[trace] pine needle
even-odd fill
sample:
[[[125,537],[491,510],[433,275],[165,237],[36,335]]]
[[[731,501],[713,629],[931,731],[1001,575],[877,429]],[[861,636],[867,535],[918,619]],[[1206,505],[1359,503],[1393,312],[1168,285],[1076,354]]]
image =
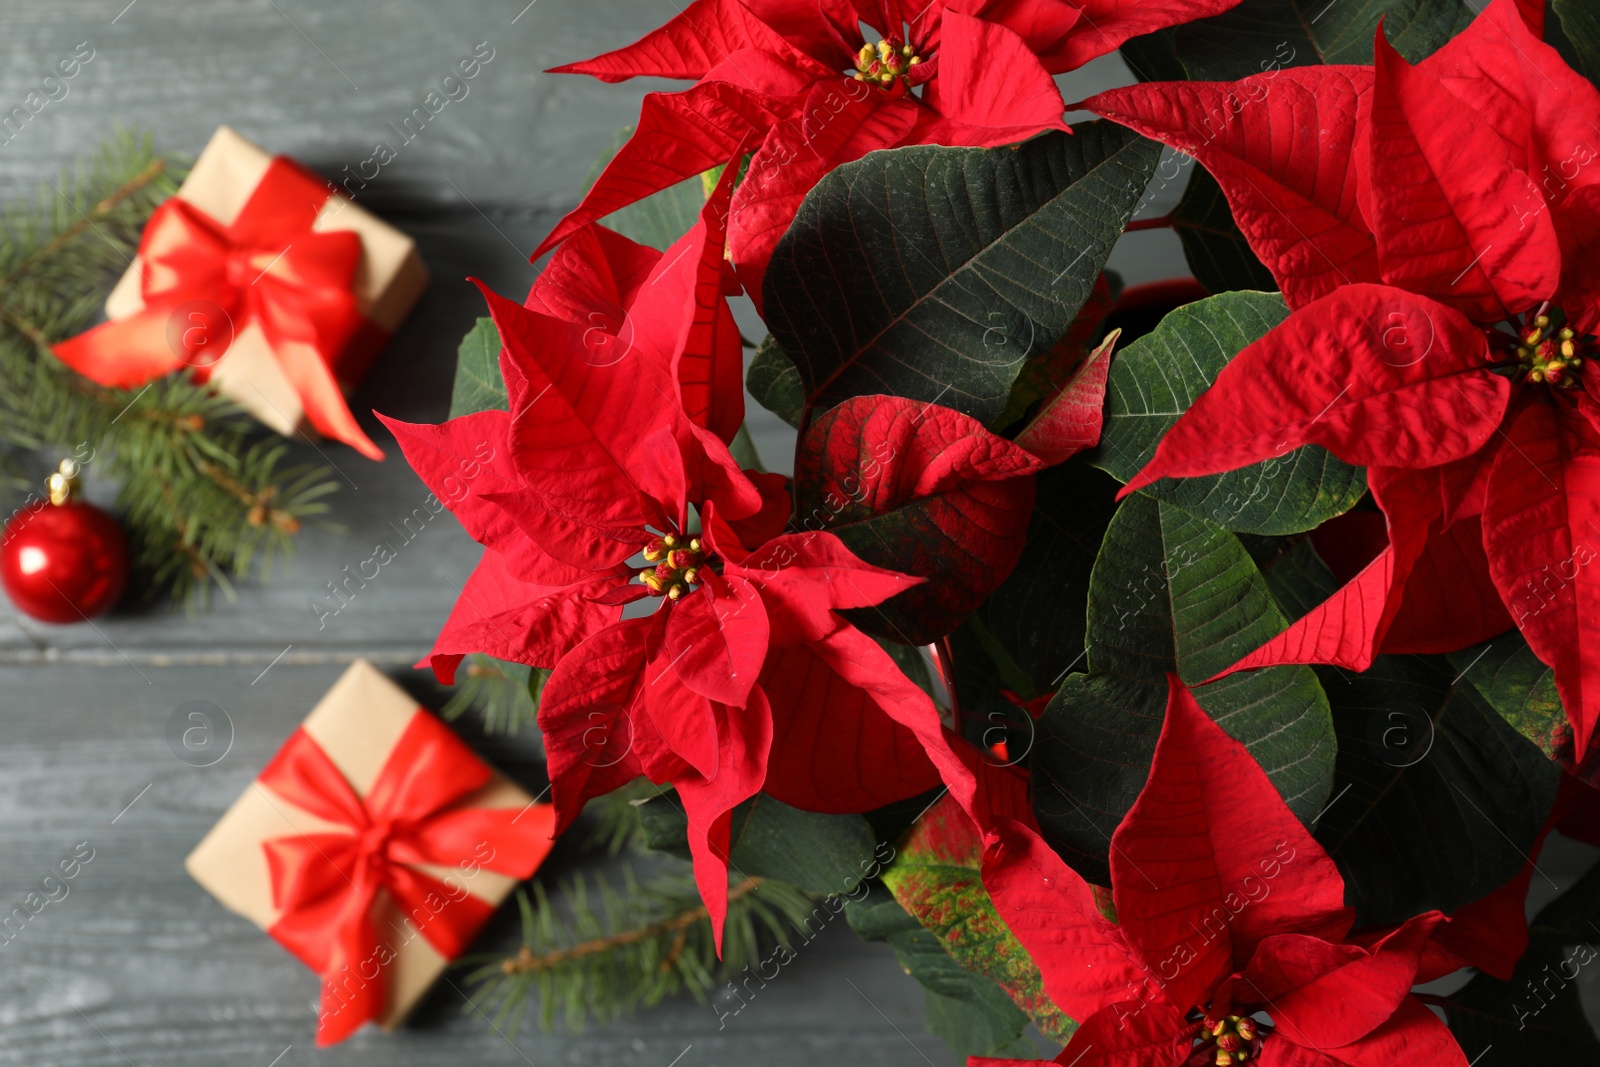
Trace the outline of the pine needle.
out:
[[[486,962],[467,976],[468,983],[479,984],[470,1006],[491,1015],[494,1026],[514,1035],[532,1003],[537,1002],[541,1028],[551,1029],[559,1016],[575,1032],[591,1021],[607,1022],[640,1007],[653,1007],[668,996],[685,990],[704,1003],[707,993],[781,945],[787,949],[802,919],[812,911],[813,904],[803,891],[785,883],[748,877],[730,887],[722,960],[717,960],[709,920],[690,873],[661,876],[641,885],[629,869],[623,873],[620,891],[598,875],[591,883],[579,876],[562,887],[560,904],[553,904],[540,882],[517,896],[523,924],[523,945],[516,955]]]
[[[446,720],[454,720],[470,709],[480,716],[487,733],[514,733],[523,731],[535,723],[539,696],[550,671],[501,660],[482,654],[469,654],[457,674],[457,686],[441,713]]]
[[[640,853],[648,851],[639,811],[640,804],[667,791],[669,787],[656,785],[641,777],[610,792],[592,798],[585,807],[585,814],[593,818],[596,824],[589,837],[584,843],[586,848],[604,848],[607,854],[614,857],[626,850]]]

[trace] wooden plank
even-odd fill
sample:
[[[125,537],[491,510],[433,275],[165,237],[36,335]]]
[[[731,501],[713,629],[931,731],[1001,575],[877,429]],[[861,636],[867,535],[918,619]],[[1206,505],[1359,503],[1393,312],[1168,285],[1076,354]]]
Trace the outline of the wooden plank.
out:
[[[71,881],[50,883],[55,901],[0,936],[0,1064],[117,1065],[267,1063],[292,1044],[283,1064],[312,1063],[314,977],[256,928],[222,909],[182,871],[182,859],[341,671],[337,666],[278,665],[260,679],[254,667],[151,669],[147,686],[129,671],[8,668],[3,680],[7,744],[0,748],[0,915],[22,904],[81,842],[94,851]],[[581,1035],[524,1030],[513,1047],[480,1018],[462,1014],[463,995],[444,982],[423,1005],[411,1027],[397,1037],[369,1031],[339,1049],[317,1054],[316,1062],[389,1064],[598,1062],[666,1065],[691,1045],[681,1064],[863,1062],[890,1064],[954,1063],[943,1044],[921,1031],[921,991],[897,967],[886,947],[859,943],[840,920],[797,950],[798,958],[721,1028],[716,1012],[687,998]],[[167,722],[180,703],[208,699],[225,709],[235,729],[234,743],[220,763],[200,769],[178,761],[166,743]],[[542,788],[539,766],[527,739],[483,739],[467,729],[468,738],[505,771],[536,791]],[[516,944],[514,913],[505,912],[484,939],[485,949]],[[545,870],[556,877],[585,861],[564,841]],[[401,679],[431,703],[431,685],[418,674]]]
[[[197,152],[218,122],[227,121],[270,150],[288,153],[334,175],[360,166],[380,140],[397,150],[368,195],[441,205],[466,197],[486,206],[513,204],[549,208],[570,202],[597,154],[610,143],[615,129],[633,121],[641,93],[662,83],[611,87],[587,78],[544,74],[545,69],[621,45],[676,12],[662,0],[538,0],[474,0],[444,4],[415,0],[345,0],[333,6],[306,0],[138,0],[124,10],[125,0],[11,0],[6,6],[6,34],[0,44],[0,114],[25,105],[31,91],[43,102],[0,148],[0,184],[33,183],[97,142],[118,121],[152,131],[171,150]],[[62,86],[42,82],[85,41],[93,56]],[[494,53],[472,79],[444,85],[482,42]],[[432,91],[444,102],[426,123],[403,124]]]

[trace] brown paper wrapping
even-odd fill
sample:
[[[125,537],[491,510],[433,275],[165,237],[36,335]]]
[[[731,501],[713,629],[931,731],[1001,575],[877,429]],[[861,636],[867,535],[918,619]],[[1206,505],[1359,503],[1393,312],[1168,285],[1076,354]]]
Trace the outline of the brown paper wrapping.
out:
[[[360,236],[364,252],[355,280],[355,294],[363,316],[392,335],[424,291],[429,278],[412,240],[344,197],[332,193],[313,226],[318,232],[353,231]],[[303,405],[257,325],[251,324],[238,332],[230,348],[212,369],[210,383],[275,431],[288,436],[311,433]],[[224,125],[215,132],[176,195],[225,225],[232,223],[267,170],[271,156],[230,128]],[[108,319],[124,319],[142,309],[141,283],[142,262],[137,256],[107,298],[105,309]],[[348,396],[359,381],[347,380],[337,367],[342,388]]]
[[[273,906],[270,877],[262,843],[270,838],[328,831],[336,827],[296,807],[254,781],[185,860],[186,871],[225,906],[266,931],[282,914]],[[367,794],[418,705],[367,661],[357,659],[301,724],[362,796]],[[393,920],[404,925],[406,936],[396,931],[389,944],[396,957],[385,969],[388,1003],[380,1024],[385,1030],[397,1027],[444,970],[449,962],[396,911]],[[518,880],[480,868],[470,876],[459,868],[418,867],[493,904],[502,903]],[[497,773],[488,785],[462,802],[467,807],[522,808],[535,803],[526,792]],[[381,930],[389,927],[386,919],[378,924]]]

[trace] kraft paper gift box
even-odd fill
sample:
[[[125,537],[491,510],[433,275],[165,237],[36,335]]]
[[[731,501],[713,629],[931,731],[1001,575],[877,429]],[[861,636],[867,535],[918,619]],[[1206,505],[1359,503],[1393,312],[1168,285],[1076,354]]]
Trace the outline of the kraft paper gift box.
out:
[[[290,740],[294,744],[302,731],[319,747],[363,801],[418,714],[429,718],[428,731],[450,734],[449,754],[463,753],[488,773],[487,784],[439,810],[452,815],[467,809],[489,809],[513,824],[520,853],[513,861],[530,874],[549,852],[554,824],[553,806],[536,803],[524,790],[484,765],[437,720],[367,662],[356,661],[322,699]],[[310,834],[349,833],[349,828],[313,815],[257,778],[186,858],[186,871],[225,906],[270,933],[286,911],[276,904],[266,842]],[[390,951],[381,969],[384,1005],[374,1020],[387,1030],[399,1024],[450,963],[386,891],[381,891],[370,912],[377,935]],[[469,939],[516,885],[519,878],[489,869],[493,856],[482,864],[464,862],[455,866],[406,865],[474,898]],[[289,748],[288,743],[262,775],[269,775]],[[330,1007],[325,984],[323,1003],[325,1016]],[[435,766],[422,760],[416,766]]]
[[[331,368],[346,396],[360,383],[375,356],[419,299],[429,279],[413,240],[330,188],[312,229],[321,232],[352,231],[361,239],[362,255],[353,285],[357,306],[371,328],[360,331]],[[211,368],[210,383],[269,427],[287,436],[311,432],[303,403],[258,325],[251,323],[237,332],[229,349]],[[272,156],[225,125],[217,129],[175,195],[226,226],[235,220],[268,171]],[[141,293],[142,260],[137,256],[107,298],[105,312],[112,321],[128,318],[145,307]]]

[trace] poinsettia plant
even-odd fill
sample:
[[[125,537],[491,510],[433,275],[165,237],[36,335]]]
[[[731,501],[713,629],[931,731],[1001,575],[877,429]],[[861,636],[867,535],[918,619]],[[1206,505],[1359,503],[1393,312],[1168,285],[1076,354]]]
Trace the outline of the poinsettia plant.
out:
[[[646,96],[638,125],[539,251],[552,255],[522,302],[484,289],[489,311],[463,345],[451,420],[435,426],[389,422],[409,462],[486,550],[427,660],[443,682],[473,653],[539,668],[538,714],[561,826],[592,800],[642,779],[671,789],[644,807],[688,855],[716,939],[733,894],[795,862],[744,842],[761,803],[808,820],[808,848],[860,879],[804,887],[847,904],[857,933],[886,941],[928,991],[929,1026],[975,1062],[1032,1059],[1051,1040],[1065,1065],[1582,1062],[1600,1053],[1572,983],[1523,989],[1600,906],[1588,878],[1528,924],[1526,894],[1551,833],[1592,842],[1600,712],[1600,36],[1600,24],[1574,0],[1339,4],[1293,0],[941,0],[915,8],[863,0],[698,0],[631,46],[558,70],[613,81],[656,75],[693,84]],[[1164,318],[1133,312],[1108,261],[1124,232],[1160,226],[1178,233],[1193,281],[1164,289]],[[1118,50],[1137,81],[1081,104],[1101,118],[1071,124],[1054,77]],[[797,432],[789,475],[765,471],[744,428],[747,394]],[[769,336],[746,343],[729,302],[747,298]],[[1151,195],[1186,182],[1176,209],[1148,218]]]

